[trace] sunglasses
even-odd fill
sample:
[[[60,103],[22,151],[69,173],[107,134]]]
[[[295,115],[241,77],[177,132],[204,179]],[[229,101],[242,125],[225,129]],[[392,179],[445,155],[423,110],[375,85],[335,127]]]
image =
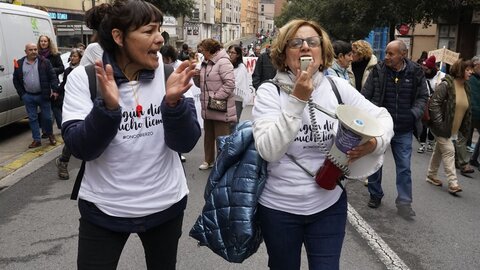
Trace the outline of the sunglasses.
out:
[[[287,46],[290,48],[295,49],[299,49],[303,46],[304,42],[307,42],[308,47],[313,48],[319,47],[321,45],[322,37],[318,36],[312,36],[314,37],[309,37],[304,39],[302,38],[294,38],[287,41]]]

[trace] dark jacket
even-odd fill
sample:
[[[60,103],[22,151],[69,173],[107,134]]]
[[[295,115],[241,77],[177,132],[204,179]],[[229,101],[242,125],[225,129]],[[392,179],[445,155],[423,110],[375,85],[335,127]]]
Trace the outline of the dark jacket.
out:
[[[258,58],[256,62],[254,71],[252,75],[252,83],[255,89],[259,89],[258,88],[262,82],[270,79],[274,78],[277,72],[272,63],[270,58],[269,53],[266,52],[261,54]]]
[[[405,58],[406,64],[405,69],[400,72],[401,79],[399,80],[398,85],[393,86],[393,81],[386,81],[390,78],[389,73],[393,71],[382,62],[378,63],[373,69],[368,78],[361,92],[364,96],[374,104],[380,107],[385,107],[391,115],[394,123],[394,130],[397,132],[411,131],[416,129],[417,134],[421,134],[422,126],[421,120],[428,97],[428,92],[426,84],[426,80],[422,68],[417,64]],[[387,89],[387,85],[391,86]]]
[[[470,97],[471,102],[472,118],[472,120],[476,121],[480,121],[480,76],[474,72],[468,81],[468,84],[470,89],[471,99]]]
[[[49,100],[50,99],[51,91],[57,92],[59,82],[54,70],[49,60],[41,56],[38,56],[38,69],[41,89],[42,97]],[[23,74],[23,64],[26,58],[24,57],[17,61],[18,67],[14,69],[13,78],[13,83],[15,87],[20,98],[27,92],[24,87]]]
[[[441,83],[437,85],[434,93],[431,98],[429,103],[430,119],[429,125],[432,131],[432,133],[438,136],[446,138],[450,138],[451,136],[453,121],[455,113],[456,101],[456,94],[453,78],[449,75],[447,75],[443,78]],[[461,124],[459,130],[464,136],[468,135],[470,131],[471,115],[472,117],[471,108],[470,88],[467,82],[464,85],[469,105],[469,107],[465,113]]]
[[[57,76],[57,77],[64,72],[65,68],[61,59],[61,58],[60,54],[48,54],[50,55],[46,58],[50,61]]]
[[[198,240],[200,245],[206,246],[229,262],[240,263],[251,255],[256,252],[262,240],[259,224],[256,218],[257,203],[264,186],[267,175],[267,163],[260,156],[255,148],[251,121],[246,121],[239,124],[236,131],[230,136],[218,137],[218,143],[220,152],[208,180],[204,194],[205,203],[202,212],[190,232],[190,236]]]
[[[103,153],[115,136],[118,130],[122,117],[122,113],[121,108],[115,111],[107,110],[102,97],[97,97],[94,102],[94,105],[91,111],[84,120],[72,120],[62,124],[62,132],[65,143],[74,156],[85,161],[89,161],[97,158]],[[193,149],[201,135],[201,130],[197,118],[194,100],[191,98],[182,98],[176,107],[169,107],[163,98],[160,108],[161,110],[164,129],[165,144],[171,149],[177,152],[184,153],[188,153]],[[111,59],[106,52],[103,57],[103,61],[104,65],[111,64],[113,68],[115,80],[117,85],[128,81],[119,67]],[[153,79],[154,71],[142,71],[139,76],[139,80],[144,80]]]

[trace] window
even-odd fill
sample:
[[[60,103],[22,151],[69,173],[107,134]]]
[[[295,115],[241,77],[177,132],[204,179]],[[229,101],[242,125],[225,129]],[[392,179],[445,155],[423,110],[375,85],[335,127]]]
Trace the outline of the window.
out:
[[[439,28],[439,32],[438,37],[439,35],[438,44],[438,48],[442,48],[444,47],[453,51],[457,50],[456,49],[456,45],[457,27],[456,25],[440,25]]]

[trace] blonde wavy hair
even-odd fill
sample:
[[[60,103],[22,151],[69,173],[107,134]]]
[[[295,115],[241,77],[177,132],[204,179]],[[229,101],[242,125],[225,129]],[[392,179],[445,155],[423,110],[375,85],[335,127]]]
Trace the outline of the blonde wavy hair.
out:
[[[37,42],[37,47],[40,52],[41,47],[40,44],[40,40],[42,37],[46,37],[48,41],[48,49],[49,49],[51,54],[54,55],[58,54],[58,49],[56,45],[51,41],[50,37],[49,37],[45,35],[40,35]]]
[[[319,71],[322,71],[328,68],[332,65],[334,57],[334,51],[332,46],[331,41],[326,31],[317,23],[313,21],[309,21],[300,19],[296,19],[289,22],[279,29],[279,34],[274,41],[272,45],[270,56],[271,56],[272,63],[277,70],[282,71],[286,71],[287,67],[285,63],[286,57],[287,42],[294,37],[300,27],[305,26],[309,26],[313,28],[318,34],[322,39],[321,44],[322,58],[322,62],[319,68]]]
[[[353,50],[355,50],[359,57],[365,59],[371,58],[372,54],[373,54],[373,50],[368,42],[363,40],[358,40],[354,42],[353,41],[352,46]]]

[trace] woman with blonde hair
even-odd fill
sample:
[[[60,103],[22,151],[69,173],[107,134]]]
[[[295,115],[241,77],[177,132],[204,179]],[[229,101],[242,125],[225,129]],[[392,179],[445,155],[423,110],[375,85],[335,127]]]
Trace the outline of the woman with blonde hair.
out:
[[[354,74],[355,88],[359,91],[361,91],[370,73],[370,72],[377,63],[377,59],[373,52],[371,45],[367,42],[363,40],[359,40],[352,43],[353,60],[351,66],[352,64],[352,70]]]
[[[263,190],[259,199],[258,216],[269,258],[268,265],[270,269],[299,270],[300,266],[302,245],[306,246],[309,269],[339,269],[339,260],[345,232],[347,213],[347,194],[340,185],[328,186],[317,184],[315,174],[323,165],[332,146],[338,127],[338,119],[314,109],[319,107],[334,113],[340,102],[336,95],[335,88],[344,103],[361,109],[379,121],[383,129],[383,136],[373,138],[365,143],[347,151],[350,161],[350,175],[361,178],[373,173],[382,165],[383,154],[393,135],[393,122],[386,109],[377,107],[367,100],[345,80],[334,76],[325,76],[323,72],[332,65],[334,53],[329,37],[323,28],[313,21],[293,20],[282,27],[272,47],[271,58],[277,72],[272,81],[261,84],[258,89],[252,113],[253,119],[253,133],[257,151],[268,163],[268,176]],[[301,70],[300,57],[309,57],[313,59],[305,70]],[[318,176],[320,182],[330,180],[325,177]]]
[[[437,85],[429,103],[430,119],[430,127],[432,132],[436,138],[436,142],[428,169],[426,181],[436,186],[442,186],[442,181],[437,178],[438,170],[441,162],[443,162],[444,171],[448,181],[448,192],[452,194],[462,191],[457,179],[455,167],[455,153],[466,149],[458,149],[458,147],[466,147],[465,143],[466,141],[465,137],[469,134],[471,122],[471,112],[470,89],[467,82],[473,72],[473,66],[471,61],[465,61],[459,58],[452,66],[448,75],[443,78],[441,83]],[[462,164],[462,171],[470,169],[468,163]]]
[[[57,76],[63,73],[65,68],[62,61],[56,45],[51,41],[50,37],[45,35],[41,35],[38,40],[37,45],[38,50],[38,54],[44,57],[50,61]],[[51,106],[55,120],[58,129],[61,129],[62,114],[61,109],[59,111],[58,107],[54,106],[55,102],[58,97],[57,93],[53,93],[51,98],[53,102]],[[45,134],[42,134],[42,138],[49,137]],[[52,140],[56,143],[54,136]]]

